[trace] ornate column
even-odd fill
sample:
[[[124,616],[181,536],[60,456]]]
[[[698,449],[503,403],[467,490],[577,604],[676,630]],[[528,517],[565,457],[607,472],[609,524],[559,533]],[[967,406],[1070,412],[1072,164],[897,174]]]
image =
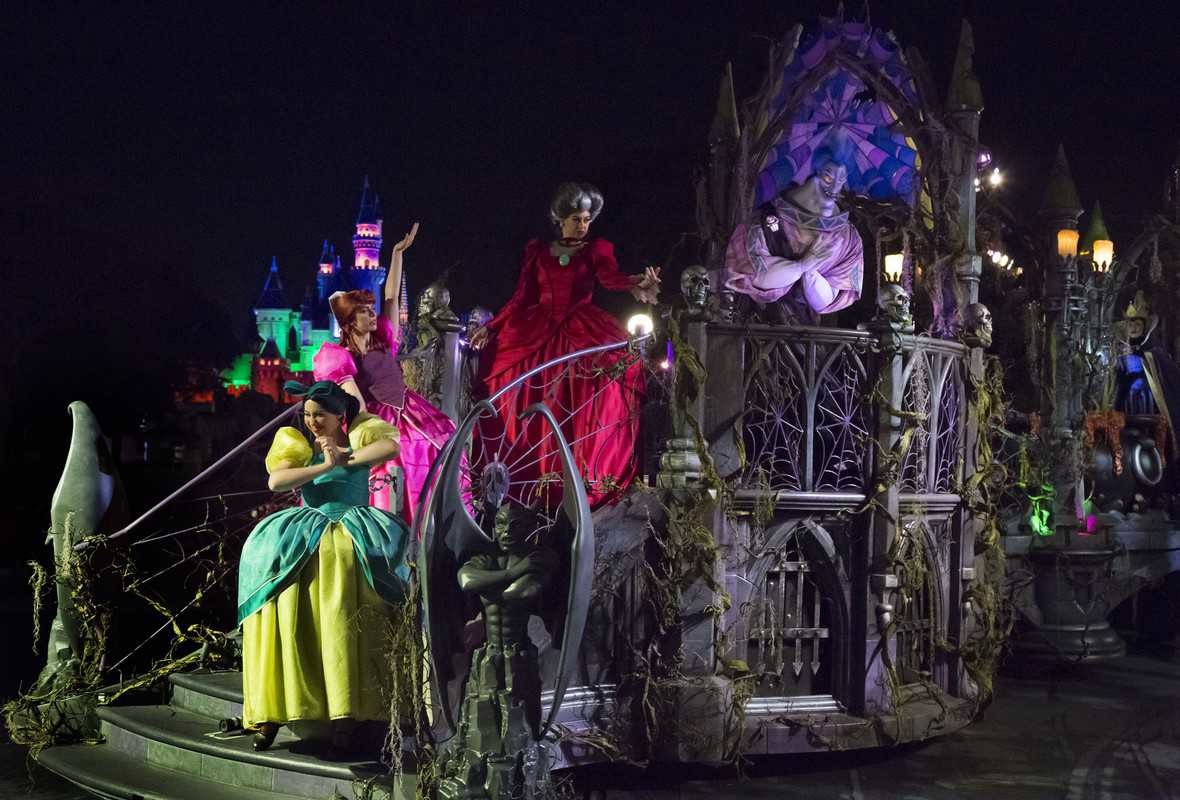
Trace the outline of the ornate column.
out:
[[[958,204],[956,245],[961,248],[955,267],[955,288],[960,324],[965,309],[978,302],[982,261],[976,250],[976,185],[979,123],[983,107],[981,87],[973,69],[974,42],[970,24],[963,19],[959,44],[947,99],[947,118],[954,133],[951,149]],[[958,549],[952,550],[950,588],[947,606],[947,639],[954,644],[962,642],[967,633],[962,597],[967,587],[975,578],[975,542],[983,522],[969,512],[970,497],[965,499],[951,521],[952,533]],[[964,430],[963,478],[976,472],[976,457],[981,421],[968,414]],[[984,379],[984,351],[977,343],[968,350],[965,386],[981,386]],[[959,697],[974,690],[967,684],[959,664],[952,663],[949,672],[947,691]]]

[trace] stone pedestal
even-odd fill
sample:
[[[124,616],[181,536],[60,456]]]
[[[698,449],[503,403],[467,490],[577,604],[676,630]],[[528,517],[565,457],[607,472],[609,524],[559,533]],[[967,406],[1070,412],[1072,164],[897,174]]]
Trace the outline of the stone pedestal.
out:
[[[1103,546],[1089,549],[1048,547],[1028,554],[1038,569],[1033,590],[1036,604],[1042,615],[1042,622],[1014,642],[1014,652],[1024,658],[1040,660],[1088,661],[1125,656],[1125,644],[1106,619],[1111,609],[1103,594],[1110,577],[1109,571],[1116,552]]]

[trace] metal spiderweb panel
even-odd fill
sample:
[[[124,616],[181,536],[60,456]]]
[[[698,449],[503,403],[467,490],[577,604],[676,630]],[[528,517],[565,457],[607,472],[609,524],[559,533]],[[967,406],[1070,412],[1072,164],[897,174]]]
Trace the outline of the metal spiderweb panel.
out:
[[[746,411],[743,421],[743,443],[745,447],[747,466],[743,476],[744,485],[761,485],[773,491],[799,491],[803,489],[803,474],[807,393],[801,367],[792,346],[784,340],[762,341],[747,341],[747,368]]]
[[[904,381],[904,390],[901,407],[902,411],[921,416],[905,418],[902,425],[907,429],[912,427],[913,433],[902,459],[900,485],[900,492],[921,493],[927,492],[928,448],[930,433],[930,395],[931,385],[928,359],[923,351],[917,350],[912,353]]]
[[[857,354],[848,346],[840,346],[818,379],[813,418],[814,442],[812,454],[815,472],[814,491],[853,492],[863,490],[865,483],[864,466],[869,434],[865,417],[866,376],[863,364]]]
[[[643,373],[640,355],[628,349],[585,355],[548,368],[510,387],[493,400],[498,415],[481,418],[472,439],[467,468],[473,516],[481,520],[487,492],[504,492],[511,504],[537,512],[542,529],[554,524],[562,492],[562,478],[555,434],[538,414],[520,423],[518,416],[534,402],[543,402],[552,410],[573,452],[589,493],[607,499],[622,493],[619,477],[603,464],[611,448],[624,438],[636,443],[643,400]],[[632,447],[632,463],[640,457]]]
[[[962,453],[961,440],[961,379],[958,360],[948,360],[941,385],[938,409],[938,431],[935,446],[935,471],[932,488],[934,493],[950,493],[955,487]]]

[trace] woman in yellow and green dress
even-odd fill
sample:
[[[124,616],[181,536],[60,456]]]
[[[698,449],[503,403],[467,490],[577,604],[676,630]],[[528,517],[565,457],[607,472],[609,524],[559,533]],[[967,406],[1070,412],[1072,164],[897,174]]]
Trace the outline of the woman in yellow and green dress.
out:
[[[291,426],[279,429],[265,461],[272,491],[301,489],[303,505],[278,511],[258,524],[244,545],[239,568],[238,620],[242,627],[244,723],[255,731],[253,747],[260,751],[272,745],[279,726],[294,721],[332,721],[331,752],[347,748],[352,728],[359,721],[389,719],[389,709],[380,689],[386,632],[392,604],[402,601],[410,572],[405,557],[409,533],[400,518],[369,505],[369,468],[394,458],[399,452],[398,430],[374,415],[358,414],[359,402],[332,381],[320,381],[308,386],[289,381],[286,392],[303,398],[303,420],[311,438]]]

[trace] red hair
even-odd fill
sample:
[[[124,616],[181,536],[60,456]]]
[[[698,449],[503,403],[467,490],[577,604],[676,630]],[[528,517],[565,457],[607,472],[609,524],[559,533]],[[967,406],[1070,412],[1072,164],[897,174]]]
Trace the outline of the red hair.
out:
[[[341,331],[339,343],[351,351],[355,351],[352,334],[357,311],[364,306],[375,307],[375,295],[369,290],[353,290],[352,291],[335,293],[329,299],[330,307]],[[385,344],[379,336],[370,336],[370,349],[377,350],[385,350]]]

